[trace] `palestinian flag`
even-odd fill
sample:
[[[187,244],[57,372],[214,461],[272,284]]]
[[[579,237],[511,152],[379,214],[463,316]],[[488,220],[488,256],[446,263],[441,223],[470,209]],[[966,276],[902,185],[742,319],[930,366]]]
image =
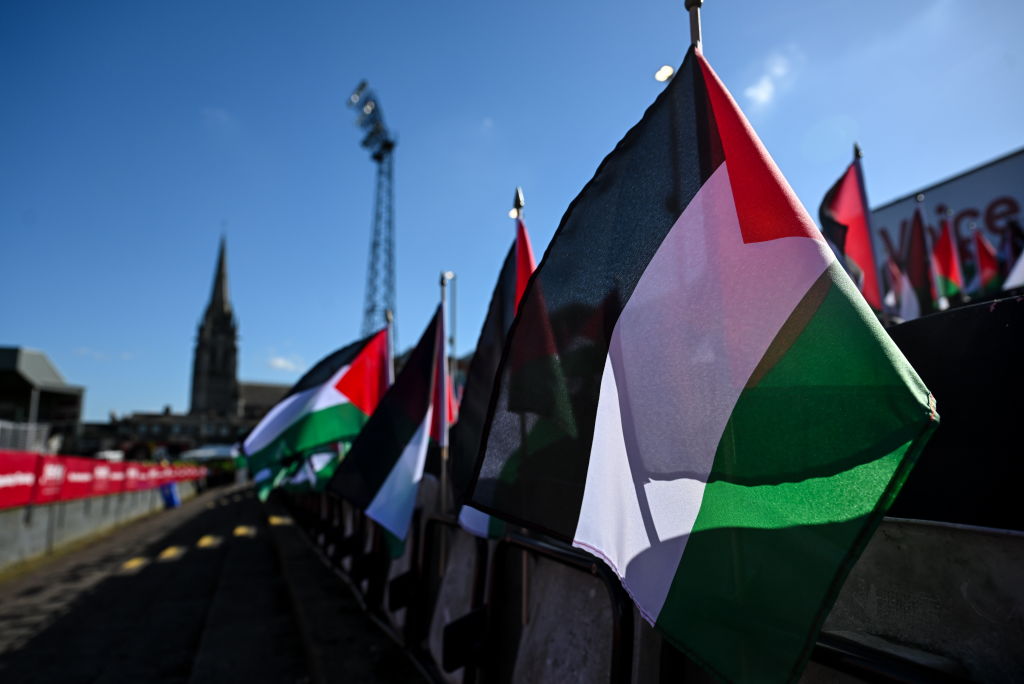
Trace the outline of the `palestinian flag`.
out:
[[[289,476],[284,483],[284,488],[294,491],[314,491],[321,492],[325,490],[326,486],[340,463],[344,448],[343,442],[324,446],[305,456],[293,467]]]
[[[943,219],[941,225],[941,231],[932,251],[932,263],[936,278],[937,291],[940,297],[952,297],[963,292],[964,288],[964,281],[959,256],[959,251],[955,241],[950,223],[947,219]]]
[[[468,371],[460,408],[459,422],[452,428],[451,443],[450,472],[457,503],[462,503],[468,495],[476,464],[486,414],[504,342],[527,283],[535,268],[534,256],[525,225],[521,219],[516,219],[516,238],[503,263]],[[461,506],[459,521],[463,528],[479,536],[496,537],[504,531],[502,523],[468,506]]]
[[[382,398],[378,407],[357,437],[345,458],[338,467],[327,488],[362,510],[397,539],[404,540],[411,522],[419,484],[423,474],[434,411],[435,383],[439,356],[443,357],[444,349],[443,313],[440,307],[403,367],[395,382]]]
[[[903,321],[908,321],[919,317],[920,313],[918,301],[912,285],[907,277],[899,268],[895,261],[890,257],[887,261],[886,266],[889,288],[884,301],[887,312],[899,317]]]
[[[388,342],[386,329],[336,351],[320,361],[297,382],[283,399],[269,411],[244,440],[243,448],[249,459],[251,473],[273,466],[287,456],[304,453],[330,442],[351,440],[357,435],[375,409],[388,384]]]
[[[972,291],[983,295],[992,294],[999,291],[1001,283],[998,260],[995,249],[980,230],[975,228],[972,237],[974,252],[975,272]]]
[[[503,350],[470,503],[481,510],[561,538],[605,561],[618,575],[640,611],[674,645],[721,678],[736,681],[796,679],[845,577],[894,498],[937,422],[934,399],[879,324],[723,85],[700,53],[690,50],[678,73],[570,206],[527,289]],[[549,390],[566,394],[561,416],[509,410],[511,388],[555,364],[566,382]],[[535,357],[551,338],[555,344],[548,366],[513,363],[523,347]],[[530,327],[544,316],[553,338]]]
[[[302,462],[300,457],[291,456],[255,471],[252,477],[253,482],[256,486],[257,498],[263,502],[267,501],[272,490],[276,489],[289,480],[298,470]]]
[[[841,177],[828,191],[819,208],[822,231],[843,257],[848,271],[869,304],[876,311],[882,310],[882,299],[878,279],[878,270],[874,252],[870,224],[870,214],[860,160],[861,156],[860,149],[855,144],[853,161]]]

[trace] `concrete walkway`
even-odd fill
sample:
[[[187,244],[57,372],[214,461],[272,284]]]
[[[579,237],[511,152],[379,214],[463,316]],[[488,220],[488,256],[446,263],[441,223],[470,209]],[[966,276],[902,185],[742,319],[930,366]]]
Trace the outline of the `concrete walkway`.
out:
[[[122,528],[97,542],[0,583],[0,682],[248,682],[254,683],[325,682],[332,664],[312,660],[321,652],[309,642],[311,629],[319,631],[319,643],[341,634],[336,647],[346,650],[353,682],[408,682],[420,678],[402,651],[357,610],[332,610],[325,618],[322,607],[352,601],[340,583],[328,583],[317,570],[326,571],[310,549],[297,545],[298,535],[281,516],[272,519],[279,526],[269,527],[265,510],[248,489],[221,489],[205,493],[176,510],[160,513]],[[303,581],[301,591],[287,582]],[[286,557],[287,573],[279,564]]]

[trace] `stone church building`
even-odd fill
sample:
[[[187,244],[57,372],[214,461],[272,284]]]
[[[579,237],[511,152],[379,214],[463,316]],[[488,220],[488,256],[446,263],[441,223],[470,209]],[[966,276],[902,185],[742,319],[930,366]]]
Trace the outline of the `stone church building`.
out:
[[[187,449],[209,444],[232,444],[252,428],[265,413],[284,396],[291,385],[239,381],[237,376],[238,326],[229,298],[226,241],[221,237],[210,299],[205,308],[196,335],[192,369],[190,410],[187,414],[172,413],[169,406],[159,413],[136,412],[119,418],[112,415],[110,423],[85,425],[77,451],[92,452],[102,449],[122,449],[131,458],[147,458],[160,449],[173,456]]]
[[[237,417],[240,412],[240,394],[237,376],[237,326],[228,293],[225,241],[222,237],[220,245],[211,296],[198,329],[196,340],[193,363],[190,416],[206,416],[211,419]]]

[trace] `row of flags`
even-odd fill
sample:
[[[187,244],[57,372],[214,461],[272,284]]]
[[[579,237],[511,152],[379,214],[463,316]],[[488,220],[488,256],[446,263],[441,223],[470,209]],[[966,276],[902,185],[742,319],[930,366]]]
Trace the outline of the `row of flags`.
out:
[[[865,246],[867,209],[858,159],[829,193],[825,234],[819,231],[700,50],[691,47],[677,75],[607,158],[569,207],[537,268],[521,216],[492,297],[454,421],[446,370],[442,304],[391,385],[386,330],[334,353],[311,370],[245,439],[244,450],[265,481],[317,483],[354,504],[400,542],[408,532],[432,442],[444,450],[451,421],[450,458],[437,466],[463,526],[479,535],[496,534],[504,521],[544,533],[598,557],[616,573],[642,615],[673,645],[724,680],[794,680],[807,661],[821,625],[851,567],[895,497],[938,421],[934,398],[882,328],[871,308],[882,309],[885,292]]]
[[[873,310],[905,321],[948,308],[952,302],[995,295],[1000,292],[1024,286],[1024,253],[1014,249],[1016,242],[1024,240],[1024,233],[1014,236],[1013,231],[1021,231],[1017,225],[1007,225],[1000,256],[979,228],[973,228],[966,255],[956,237],[947,216],[942,217],[937,237],[933,239],[933,230],[926,225],[919,208],[915,210],[901,255],[888,257],[880,271],[873,246],[870,216],[859,147],[854,146],[854,159],[840,178],[827,192],[819,208],[820,229],[839,260]],[[965,262],[970,264],[970,274],[965,266]]]

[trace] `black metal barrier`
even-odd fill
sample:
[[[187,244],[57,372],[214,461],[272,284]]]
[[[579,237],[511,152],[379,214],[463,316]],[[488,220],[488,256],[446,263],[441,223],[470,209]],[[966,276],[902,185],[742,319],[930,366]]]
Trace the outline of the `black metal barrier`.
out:
[[[633,604],[613,571],[590,554],[556,543],[516,533],[491,541],[475,537],[469,612],[443,626],[441,663],[435,663],[428,647],[432,619],[437,608],[455,534],[462,531],[453,517],[416,513],[410,529],[410,569],[388,581],[391,562],[380,528],[361,512],[330,494],[288,494],[283,498],[294,519],[321,553],[321,557],[346,579],[368,611],[392,627],[391,631],[434,679],[441,680],[439,669],[451,673],[463,667],[463,684],[511,682],[522,635],[530,617],[527,612],[530,581],[526,563],[516,562],[529,556],[550,561],[599,579],[608,594],[613,618],[609,674],[611,683],[631,682],[635,633]],[[962,682],[968,680],[962,668],[921,664],[898,653],[823,631],[811,655],[811,662],[865,682]],[[658,664],[659,682],[712,680],[689,659],[663,640]],[[400,631],[394,628],[393,613],[406,609]]]
[[[971,681],[966,671],[956,663],[944,663],[940,666],[934,661],[925,664],[903,656],[896,652],[884,651],[837,634],[821,632],[810,661],[868,682],[911,682],[962,683]]]
[[[379,528],[365,516],[329,493],[285,494],[284,501],[298,524],[321,553],[321,557],[350,581],[368,611],[390,621],[382,601],[387,587],[387,612],[406,610],[400,635],[407,649],[429,670],[437,671],[427,648],[431,623],[437,605],[455,533],[462,531],[454,518],[434,515],[423,520],[418,509],[410,529],[411,561],[408,571],[388,581],[390,562]],[[510,534],[494,542],[491,550],[486,539],[475,538],[470,612],[443,627],[442,668],[449,673],[463,667],[463,683],[509,681],[523,625],[518,618],[530,581],[524,577],[503,577],[510,563],[500,562],[510,555],[530,554],[597,577],[608,591],[614,622],[612,632],[610,682],[629,682],[632,658],[633,609],[617,578],[605,565],[590,555],[518,534]]]
[[[607,591],[612,611],[612,638],[610,658],[609,681],[613,683],[627,683],[631,681],[634,630],[633,607],[618,578],[606,565],[589,554],[564,546],[516,533],[511,533],[496,542],[488,570],[487,599],[482,614],[477,610],[446,627],[445,654],[455,664],[461,660],[454,645],[449,652],[448,637],[474,646],[478,658],[474,670],[487,682],[510,681],[517,649],[501,649],[502,644],[514,643],[518,646],[521,630],[510,629],[509,618],[513,613],[522,627],[529,622],[528,607],[529,578],[526,563],[522,564],[518,573],[507,571],[516,564],[501,563],[502,555],[527,554],[556,563],[599,579]],[[509,611],[508,602],[499,601],[499,589],[507,597],[510,584],[519,590],[510,592],[519,599],[516,609]],[[501,572],[519,576],[504,578],[512,582],[501,582]],[[518,631],[512,640],[508,631]],[[481,633],[478,627],[485,626]]]

